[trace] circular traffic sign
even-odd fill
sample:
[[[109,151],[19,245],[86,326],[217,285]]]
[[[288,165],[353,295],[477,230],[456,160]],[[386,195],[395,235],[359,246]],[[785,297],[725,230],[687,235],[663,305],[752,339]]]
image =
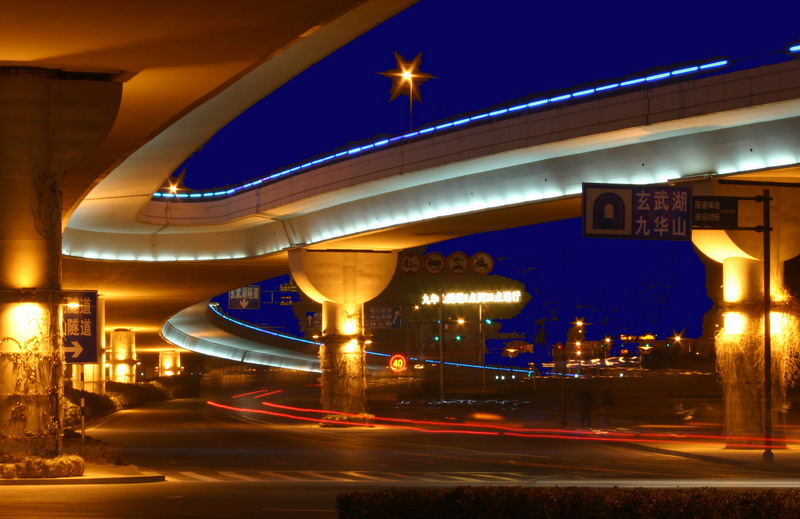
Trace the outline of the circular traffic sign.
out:
[[[425,255],[423,261],[423,266],[428,274],[439,274],[444,269],[445,265],[445,259],[443,255],[437,252],[432,252]]]
[[[407,359],[404,355],[400,354],[396,354],[391,356],[389,360],[389,367],[393,372],[397,373],[401,373],[407,369],[408,363]]]
[[[487,253],[483,252],[478,252],[471,257],[470,261],[470,265],[473,271],[479,274],[487,274],[492,271],[494,265],[494,261],[492,256]]]
[[[402,271],[406,273],[413,274],[419,272],[421,266],[421,262],[420,258],[417,254],[413,253],[406,253],[401,256],[400,263],[400,267]]]
[[[462,252],[452,252],[447,258],[447,268],[451,273],[460,275],[466,273],[469,267],[469,261],[466,255]]]

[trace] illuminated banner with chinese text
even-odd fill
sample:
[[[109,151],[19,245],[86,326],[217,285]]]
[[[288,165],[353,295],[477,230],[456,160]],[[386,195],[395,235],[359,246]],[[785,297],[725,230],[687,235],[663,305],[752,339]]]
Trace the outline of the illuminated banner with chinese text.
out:
[[[692,196],[690,187],[642,185],[597,184],[584,183],[582,201],[583,235],[587,237],[691,241],[691,202]]]
[[[98,298],[97,291],[78,291],[74,292],[62,292],[65,301],[63,321],[63,347],[66,364],[93,364],[98,363],[99,333],[97,306]]]
[[[439,294],[435,293],[431,294],[423,294],[422,305],[445,304],[477,304],[500,303],[519,303],[521,300],[521,291],[498,291],[468,292],[452,292]]]

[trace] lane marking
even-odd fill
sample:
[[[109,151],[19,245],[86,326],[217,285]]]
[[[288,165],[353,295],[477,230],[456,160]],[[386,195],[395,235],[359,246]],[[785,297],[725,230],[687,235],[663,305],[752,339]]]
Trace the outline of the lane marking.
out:
[[[263,479],[253,477],[241,474],[234,472],[220,471],[219,474],[228,477],[244,481],[263,481]]]
[[[202,481],[206,481],[219,482],[219,479],[208,476],[203,475],[193,472],[180,472],[178,473],[187,477]]]

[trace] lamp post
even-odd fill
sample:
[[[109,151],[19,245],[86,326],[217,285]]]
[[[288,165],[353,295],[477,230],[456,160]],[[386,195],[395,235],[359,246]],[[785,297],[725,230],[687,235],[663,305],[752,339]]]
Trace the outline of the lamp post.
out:
[[[440,298],[438,306],[439,340],[439,363],[440,385],[439,398],[442,403],[444,400],[444,356],[443,352],[444,348],[444,335],[443,312],[443,295],[440,294]]]
[[[482,311],[483,305],[479,303],[479,321],[480,343],[480,349],[482,381],[482,390],[485,394],[486,390],[486,382],[485,361],[485,357],[486,353],[485,348],[485,337],[483,315]]]

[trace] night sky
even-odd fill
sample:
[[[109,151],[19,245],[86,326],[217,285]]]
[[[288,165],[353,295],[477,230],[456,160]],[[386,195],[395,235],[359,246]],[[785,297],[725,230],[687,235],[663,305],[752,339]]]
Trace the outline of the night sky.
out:
[[[401,97],[389,103],[391,81],[377,73],[395,68],[395,50],[409,61],[422,51],[421,71],[437,76],[421,86],[422,103],[414,103],[413,126],[417,128],[467,113],[601,80],[620,78],[694,62],[728,58],[735,69],[788,59],[785,50],[800,39],[799,3],[769,2],[736,6],[726,2],[613,3],[447,0],[424,0],[320,61],[238,117],[177,169],[176,174],[186,170],[185,187],[205,189],[236,185],[290,165],[383,136],[401,135],[409,130],[408,98]],[[585,315],[594,325],[586,339],[598,339],[609,333],[669,333],[686,328],[686,336],[700,336],[703,316],[712,307],[705,290],[705,267],[689,243],[582,239],[578,219],[437,243],[428,250],[472,253],[486,250],[498,259],[494,273],[524,282],[532,298],[517,318],[504,325],[535,334],[532,323],[557,305],[559,321]]]

